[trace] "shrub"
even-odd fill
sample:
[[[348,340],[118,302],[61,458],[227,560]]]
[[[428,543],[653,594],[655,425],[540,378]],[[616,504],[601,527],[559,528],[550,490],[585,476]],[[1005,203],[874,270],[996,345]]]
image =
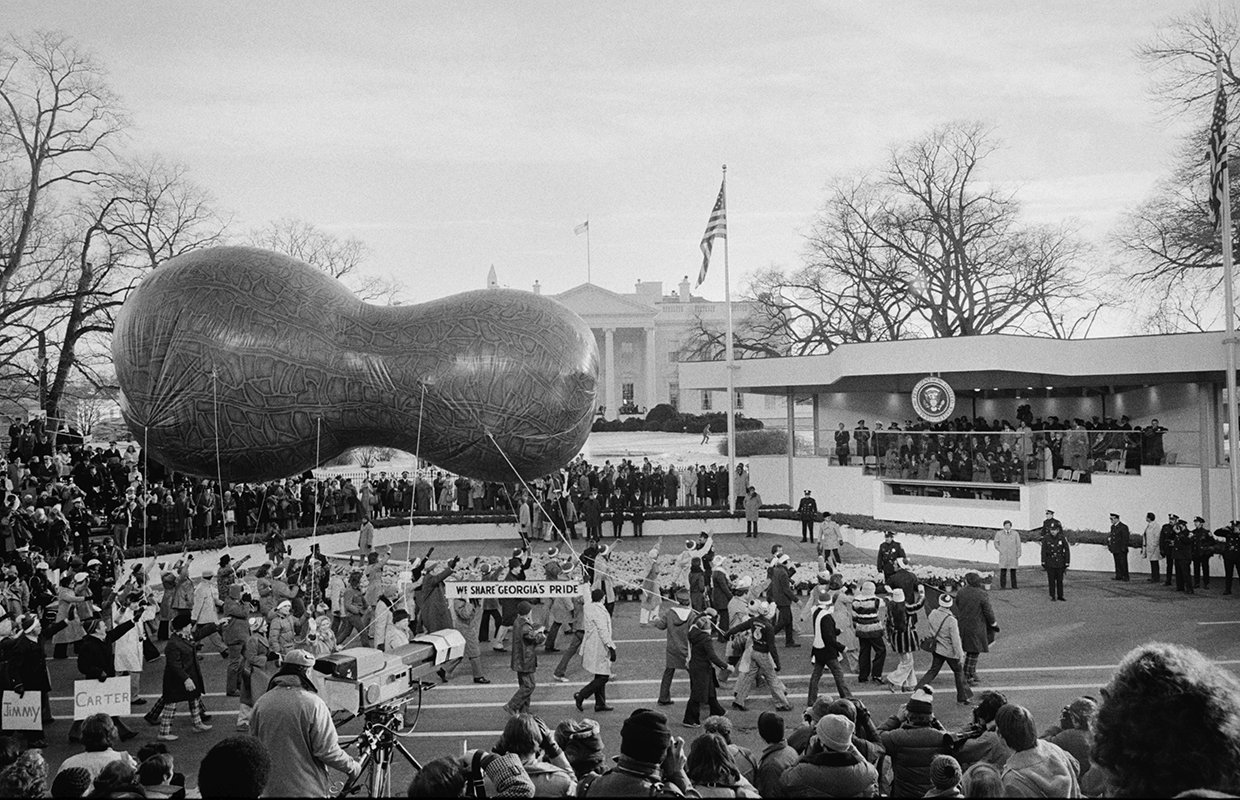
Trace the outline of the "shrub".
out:
[[[647,423],[663,423],[677,416],[677,411],[669,404],[665,403],[661,403],[654,406],[647,414],[646,419]],[[656,428],[651,430],[658,430]]]
[[[787,431],[780,429],[770,429],[766,430],[756,430],[738,431],[735,437],[736,443],[736,457],[740,458],[758,455],[786,454],[787,450]],[[728,456],[728,443],[726,437],[722,437],[718,445],[718,450],[721,455]]]

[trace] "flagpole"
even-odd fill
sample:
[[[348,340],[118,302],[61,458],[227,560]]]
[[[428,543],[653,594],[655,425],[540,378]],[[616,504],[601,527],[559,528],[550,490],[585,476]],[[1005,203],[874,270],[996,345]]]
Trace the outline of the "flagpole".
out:
[[[730,289],[729,248],[729,236],[724,236],[724,245],[725,297],[727,329],[726,334],[727,407],[727,441],[729,460],[729,494],[727,502],[729,510],[735,501],[736,491],[735,420],[734,408],[735,402],[734,374],[733,313]],[[723,190],[726,210],[726,163],[722,166],[723,178]]]
[[[1222,163],[1222,194],[1220,206],[1220,234],[1225,290],[1225,344],[1227,353],[1228,428],[1230,484],[1230,520],[1240,520],[1240,462],[1238,445],[1240,434],[1237,430],[1237,412],[1236,343],[1233,263],[1229,176],[1227,161],[1225,157]]]
[[[587,283],[592,283],[591,267],[590,260],[590,235],[589,220],[588,215],[585,224],[586,228],[587,244]]]

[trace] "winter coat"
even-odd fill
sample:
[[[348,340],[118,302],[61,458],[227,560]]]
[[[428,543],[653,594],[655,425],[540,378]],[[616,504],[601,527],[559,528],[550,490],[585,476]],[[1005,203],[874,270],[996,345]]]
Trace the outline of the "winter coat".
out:
[[[1117,522],[1110,527],[1107,544],[1109,551],[1114,554],[1125,554],[1128,552],[1130,543],[1130,531],[1127,525],[1122,522]]]
[[[992,541],[998,553],[998,569],[1017,569],[1021,548],[1020,533],[1014,529],[999,529],[994,535]]]
[[[279,768],[271,770],[264,792],[267,797],[331,797],[328,767],[347,773],[356,762],[341,749],[328,705],[315,693],[304,689],[296,676],[278,676],[272,680],[270,688],[257,700],[250,721],[250,734],[265,745],[267,750],[279,758]]]
[[[86,636],[79,645],[77,666],[79,673],[88,679],[115,677],[117,671],[114,664],[113,651],[113,644],[119,639],[135,627],[131,619],[114,629],[102,640],[96,636]]]
[[[930,765],[935,755],[952,753],[951,737],[936,723],[931,726],[922,726],[905,723],[898,729],[879,732],[879,742],[891,760],[893,778],[890,795],[894,797],[922,797],[932,788]]]
[[[1147,524],[1142,539],[1141,555],[1142,559],[1154,561],[1159,560],[1161,555],[1159,541],[1160,543],[1160,527],[1156,522],[1152,521]]]
[[[797,763],[783,773],[779,783],[779,795],[790,797],[873,797],[878,795],[878,772],[874,765],[865,759],[856,748],[851,746],[845,752],[825,751],[802,756]]]
[[[117,672],[141,672],[145,662],[142,643],[144,638],[143,623],[154,619],[155,611],[154,607],[148,606],[139,620],[121,636],[114,640],[112,649],[114,658],[114,666]],[[116,614],[114,624],[117,629],[133,619],[132,612],[126,609]]]
[[[757,522],[759,519],[759,512],[762,501],[759,493],[753,492],[754,493],[745,494],[743,503],[744,507],[745,517],[747,522]]]
[[[820,551],[838,550],[842,545],[842,540],[840,526],[831,519],[826,519],[820,524],[819,533]]]
[[[53,644],[71,644],[81,640],[85,635],[83,621],[94,616],[89,597],[83,598],[75,594],[73,589],[69,587],[60,587],[56,592],[58,602],[56,622],[66,621],[66,626],[53,637]],[[70,609],[74,611],[72,619],[68,618]]]
[[[225,645],[243,645],[250,634],[249,618],[253,610],[251,606],[239,600],[230,599],[224,602],[222,612],[222,634]]]
[[[465,642],[463,656],[465,659],[480,657],[479,629],[476,623],[479,607],[477,602],[462,598],[458,598],[453,601],[452,608],[454,626],[461,634]]]
[[[198,648],[195,641],[200,638],[204,638],[214,631],[214,626],[206,626],[193,634],[193,638],[189,639],[179,635],[174,635],[170,637],[164,651],[165,665],[162,688],[162,697],[166,704],[170,704],[198,698],[205,692],[204,683],[197,655]],[[194,689],[186,689],[185,682],[189,678],[193,683]]]
[[[771,584],[769,592],[770,601],[780,607],[789,607],[795,602],[796,596],[787,567],[782,564],[778,564],[772,569],[771,578]]]
[[[692,609],[702,611],[706,609],[705,582],[705,573],[701,570],[689,572],[689,585]]]
[[[892,603],[889,608],[885,625],[888,642],[893,652],[902,655],[908,653],[915,653],[919,648],[917,625],[917,612],[908,610],[907,603],[901,604]],[[899,605],[903,605],[905,614],[901,615],[894,612]],[[897,619],[902,617],[903,626],[897,625]]]
[[[971,586],[961,588],[955,599],[955,614],[957,619],[961,646],[965,653],[981,653],[988,652],[988,629],[995,627],[996,622],[988,592],[983,589]]]
[[[1001,779],[1006,797],[1039,797],[1078,798],[1082,796],[1078,780],[1079,766],[1075,758],[1058,746],[1039,739],[1034,748],[1014,753],[1010,756],[1001,773]]]
[[[262,669],[267,665],[270,648],[266,635],[260,631],[251,634],[243,646],[242,652],[241,675],[241,688],[240,703],[246,705],[253,706],[255,701],[252,685],[252,677],[255,669]]]
[[[780,795],[780,782],[784,773],[800,759],[796,751],[787,744],[786,739],[767,746],[760,755],[754,781],[755,786],[763,797],[773,798]]]
[[[296,640],[295,621],[291,616],[283,616],[278,614],[270,620],[268,635],[271,649],[282,656],[294,649]]]
[[[611,675],[611,662],[608,648],[614,648],[611,625],[611,617],[602,603],[590,602],[585,604],[584,617],[584,638],[581,651],[582,655],[582,666],[586,671],[595,675]]]
[[[454,570],[446,568],[435,574],[424,575],[422,586],[417,598],[417,609],[422,628],[425,632],[432,632],[452,627],[452,622],[445,594],[444,583]]]
[[[528,619],[519,616],[515,619],[512,631],[512,648],[510,660],[511,669],[516,672],[532,673],[537,671],[537,648],[544,642],[546,637],[544,633],[535,631]]]
[[[710,606],[718,610],[725,609],[732,597],[732,590],[727,573],[717,568],[712,570],[711,577],[711,589]]]
[[[665,669],[688,669],[689,655],[688,634],[693,610],[680,606],[668,606],[652,621],[656,627],[667,632]]]
[[[935,653],[950,659],[962,659],[965,653],[961,640],[959,624],[957,618],[943,608],[937,608],[929,613],[927,621],[927,632],[935,636]]]

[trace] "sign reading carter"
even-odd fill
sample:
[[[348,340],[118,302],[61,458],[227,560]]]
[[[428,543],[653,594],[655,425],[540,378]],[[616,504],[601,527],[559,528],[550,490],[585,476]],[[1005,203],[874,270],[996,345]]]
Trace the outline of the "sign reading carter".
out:
[[[463,599],[499,598],[522,599],[552,597],[571,597],[583,594],[583,585],[573,581],[480,581],[476,582],[448,581],[444,585],[447,599],[465,598]]]
[[[102,682],[95,680],[76,680],[74,686],[74,720],[83,720],[96,713],[103,713],[113,716],[122,716],[131,714],[131,685],[129,676],[118,676]]]
[[[927,422],[936,423],[942,422],[950,418],[954,410],[956,398],[952,387],[943,379],[936,377],[926,377],[918,382],[913,388],[911,396],[912,404],[916,413]]]

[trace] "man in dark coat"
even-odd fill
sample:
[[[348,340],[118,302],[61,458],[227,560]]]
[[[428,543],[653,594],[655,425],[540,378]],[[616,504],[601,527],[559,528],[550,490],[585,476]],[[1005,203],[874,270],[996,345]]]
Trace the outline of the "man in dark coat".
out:
[[[719,617],[719,626],[722,631],[726,631],[730,626],[728,605],[733,595],[731,584],[727,573],[721,569],[711,569],[710,605],[717,613]],[[720,636],[720,642],[727,641]]]
[[[1193,535],[1182,520],[1178,520],[1175,529],[1175,535],[1171,547],[1171,555],[1175,563],[1177,592],[1195,593],[1191,574],[1191,565],[1196,550]]]
[[[1111,525],[1107,543],[1113,557],[1115,572],[1112,580],[1129,581],[1128,554],[1130,539],[1130,531],[1127,525],[1120,520],[1119,513],[1110,513],[1110,519]]]
[[[1047,509],[1046,518],[1042,527],[1041,550],[1041,563],[1047,573],[1049,591],[1052,600],[1065,600],[1063,593],[1063,581],[1066,570],[1070,564],[1070,552],[1069,545],[1063,533],[1062,525],[1055,519],[1053,511]]]
[[[1216,540],[1213,535],[1205,525],[1205,521],[1201,516],[1194,517],[1194,527],[1192,531],[1194,548],[1193,557],[1193,586],[1209,589],[1210,581],[1209,563],[1215,548]]]
[[[895,540],[896,532],[888,530],[884,535],[884,542],[879,546],[876,563],[877,568],[884,574],[884,583],[896,570],[898,561],[906,558],[906,554],[901,544]]]
[[[1160,530],[1158,543],[1160,555],[1167,561],[1167,567],[1164,585],[1170,587],[1174,578],[1175,564],[1172,552],[1178,518],[1177,514],[1169,514],[1168,522],[1163,525]]]
[[[135,625],[134,621],[130,620],[118,625],[108,632],[98,617],[85,622],[86,635],[79,644],[77,670],[87,679],[95,679],[102,682],[116,675],[112,645],[131,630]],[[137,732],[131,729],[117,716],[113,716],[112,720],[118,731],[121,741],[127,741],[137,736]],[[75,720],[70,729],[69,738],[71,742],[81,741],[82,720]]]
[[[845,428],[845,424],[840,422],[838,430],[834,432],[835,451],[839,465],[846,466],[849,464],[850,452],[850,442],[851,438],[849,433]]]
[[[189,613],[180,613],[172,622],[172,634],[165,648],[165,668],[161,700],[150,713],[147,720],[158,712],[159,736],[160,741],[175,741],[178,737],[170,733],[177,705],[187,701],[194,731],[199,732],[209,731],[212,727],[203,720],[204,708],[201,699],[205,691],[204,683],[197,655],[197,640],[211,635],[219,629],[215,624],[200,625],[195,632],[193,622]]]
[[[988,652],[988,646],[998,628],[988,593],[982,587],[981,575],[974,572],[968,572],[965,577],[966,585],[960,589],[956,597],[955,603],[962,648],[965,652],[964,673],[967,682],[972,686],[979,683],[976,673],[980,653]]]
[[[786,554],[779,556],[771,571],[770,577],[769,600],[777,609],[773,635],[778,635],[782,630],[785,634],[785,646],[794,648],[798,646],[791,608],[797,598],[788,567],[789,560]]]

